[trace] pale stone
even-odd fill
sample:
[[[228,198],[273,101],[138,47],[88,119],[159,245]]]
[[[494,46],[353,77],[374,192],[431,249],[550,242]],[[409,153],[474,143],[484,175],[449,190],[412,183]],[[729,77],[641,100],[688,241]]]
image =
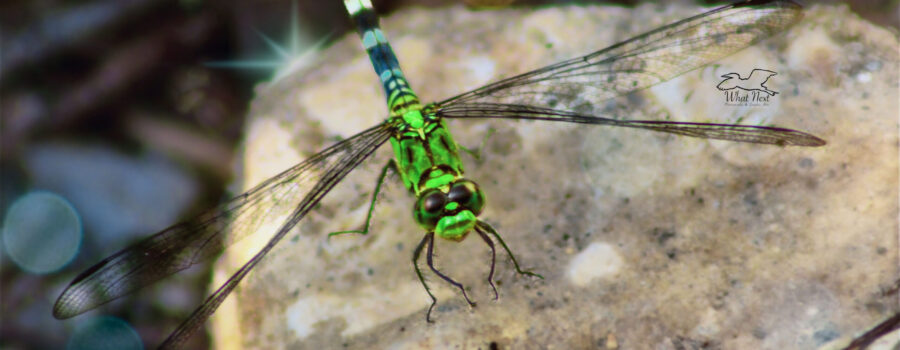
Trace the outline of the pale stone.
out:
[[[571,283],[577,286],[583,287],[588,285],[596,279],[610,278],[620,271],[623,263],[621,257],[614,247],[606,243],[594,242],[588,246],[572,258],[568,270],[568,276]]]

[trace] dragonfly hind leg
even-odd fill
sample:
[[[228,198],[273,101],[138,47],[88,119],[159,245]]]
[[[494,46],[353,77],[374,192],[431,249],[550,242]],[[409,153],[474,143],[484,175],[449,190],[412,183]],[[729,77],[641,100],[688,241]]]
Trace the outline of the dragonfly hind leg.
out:
[[[329,240],[332,236],[351,233],[366,235],[368,232],[376,201],[389,170],[391,170],[396,174],[400,174],[396,163],[393,159],[384,165],[378,178],[371,199],[365,222],[363,228],[360,230],[351,230],[332,232],[327,235]]]
[[[461,145],[457,145],[461,150],[469,154],[477,161],[482,161],[482,152],[486,145],[487,141],[496,131],[494,128],[488,128],[488,129],[485,135],[482,139],[480,145],[475,149],[470,149]]]

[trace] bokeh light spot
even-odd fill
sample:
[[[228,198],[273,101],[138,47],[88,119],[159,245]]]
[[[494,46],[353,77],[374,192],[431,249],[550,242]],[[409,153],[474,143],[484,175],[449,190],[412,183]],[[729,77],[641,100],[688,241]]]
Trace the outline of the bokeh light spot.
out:
[[[4,219],[2,228],[3,244],[10,259],[24,270],[35,274],[44,274],[56,271],[67,264],[79,250],[82,238],[82,227],[79,215],[67,200],[51,192],[38,191],[26,194],[17,199],[9,208]]]
[[[78,327],[69,341],[66,348],[68,350],[139,350],[144,348],[142,342],[136,331],[126,322],[118,318],[107,316],[95,318]]]

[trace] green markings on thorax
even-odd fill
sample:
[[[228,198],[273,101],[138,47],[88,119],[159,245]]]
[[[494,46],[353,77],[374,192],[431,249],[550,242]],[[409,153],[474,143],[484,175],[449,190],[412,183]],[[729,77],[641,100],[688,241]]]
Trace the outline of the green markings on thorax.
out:
[[[445,127],[441,119],[422,118],[422,127],[416,128],[403,117],[405,130],[397,132],[390,140],[393,147],[398,167],[405,187],[417,195],[427,189],[436,188],[446,191],[449,184],[463,175],[463,168],[459,156],[457,146],[450,133]]]
[[[384,88],[390,113],[388,123],[395,125],[395,132],[390,141],[393,147],[404,186],[417,195],[426,189],[435,188],[445,192],[449,190],[449,184],[464,175],[456,144],[439,117],[435,116],[428,107],[423,107],[402,72],[393,51],[378,24],[378,20],[369,0],[345,0],[345,4],[358,29],[365,48]]]

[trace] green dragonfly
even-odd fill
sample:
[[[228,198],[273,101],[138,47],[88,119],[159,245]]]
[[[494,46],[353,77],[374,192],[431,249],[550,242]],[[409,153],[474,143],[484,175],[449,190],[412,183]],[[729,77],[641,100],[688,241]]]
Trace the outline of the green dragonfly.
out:
[[[422,104],[401,72],[399,64],[380,27],[370,0],[343,0],[386,93],[389,115],[383,122],[335,144],[206,213],[170,227],[107,258],[80,274],[64,291],[54,306],[54,316],[63,319],[80,314],[214,257],[234,242],[262,228],[264,223],[282,218],[283,223],[271,232],[269,242],[199,306],[160,347],[175,348],[197,330],[250,271],[310,212],[331,189],[383,144],[390,141],[395,157],[382,168],[373,192],[363,230],[332,232],[329,236],[346,233],[367,234],[377,196],[390,170],[399,175],[403,184],[416,198],[412,216],[425,233],[414,250],[412,261],[417,276],[432,301],[426,315],[427,322],[437,301],[425,280],[418,262],[424,250],[429,270],[458,289],[469,304],[474,306],[462,284],[436,269],[433,263],[435,237],[461,242],[473,230],[491,249],[492,256],[488,280],[497,299],[498,295],[493,279],[497,243],[507,252],[518,274],[542,277],[522,269],[497,231],[478,217],[486,203],[486,196],[475,182],[465,177],[458,147],[443,119],[491,118],[539,120],[636,128],[701,138],[786,146],[823,146],[826,141],[807,133],[780,127],[645,120],[626,120],[600,117],[556,108],[560,101],[581,101],[596,104],[661,83],[710,63],[784,30],[802,18],[802,7],[790,1],[750,0],[727,5],[659,28],[601,50],[505,79],[435,103]]]

